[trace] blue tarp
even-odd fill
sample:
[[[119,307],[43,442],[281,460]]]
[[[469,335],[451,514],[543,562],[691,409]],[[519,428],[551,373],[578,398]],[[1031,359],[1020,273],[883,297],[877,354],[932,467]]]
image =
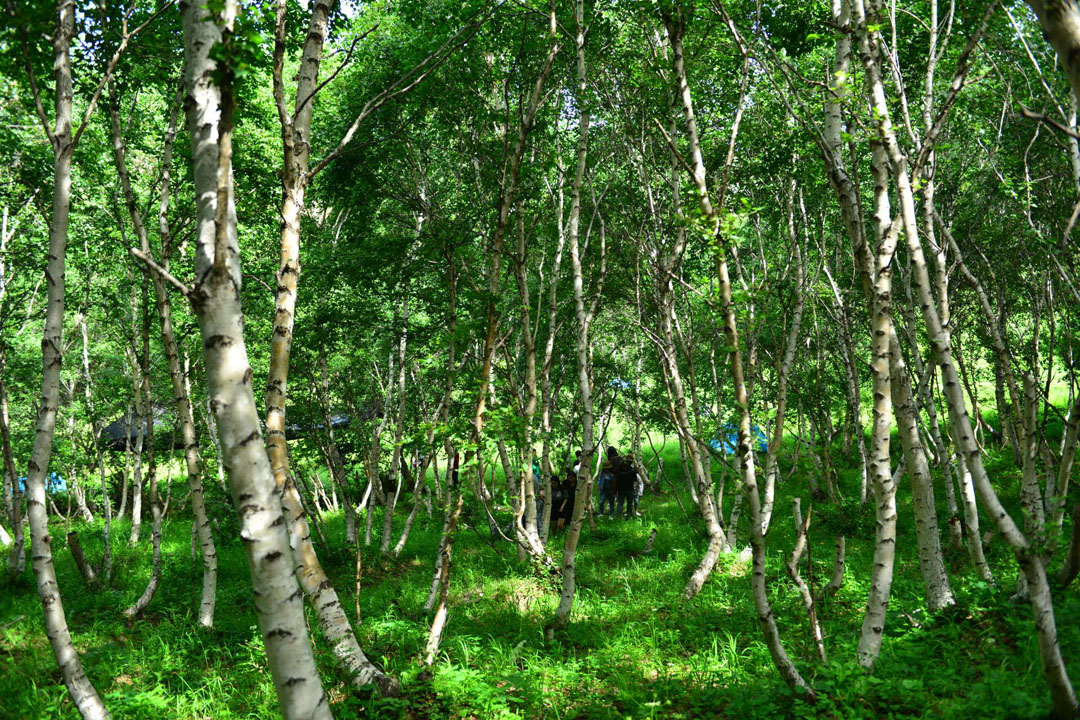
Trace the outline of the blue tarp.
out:
[[[61,493],[67,491],[66,481],[55,472],[51,472],[45,479],[47,491],[51,493]],[[24,476],[18,479],[20,492],[26,493],[26,477]]]
[[[735,453],[737,445],[737,427],[730,422],[721,427],[720,432],[709,443],[713,449],[726,455]],[[764,453],[767,449],[767,438],[761,429],[755,425],[751,425],[751,439],[755,451]]]

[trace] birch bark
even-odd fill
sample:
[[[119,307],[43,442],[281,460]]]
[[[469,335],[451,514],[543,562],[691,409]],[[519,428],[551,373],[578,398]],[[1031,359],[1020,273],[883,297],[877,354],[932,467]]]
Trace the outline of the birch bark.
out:
[[[71,169],[75,142],[72,132],[73,88],[69,49],[75,30],[75,3],[70,0],[59,0],[57,4],[58,22],[53,38],[55,82],[55,122],[52,129],[46,128],[54,155],[54,181],[48,257],[46,268],[47,301],[42,343],[42,389],[32,453],[26,476],[27,510],[31,533],[31,558],[39,596],[41,600],[47,636],[71,699],[85,720],[108,719],[109,714],[82,666],[74,647],[67,624],[53,562],[46,507],[45,478],[49,465],[57,416],[63,345],[62,336],[65,299],[65,267],[71,197]]]
[[[24,493],[20,492],[17,480],[18,474],[15,468],[10,441],[8,398],[2,371],[5,365],[6,355],[6,347],[0,342],[0,450],[3,454],[5,483],[10,483],[12,505],[10,515],[12,525],[13,547],[9,557],[9,574],[12,579],[21,575],[25,568],[26,559],[23,514]]]
[[[1003,508],[990,482],[974,437],[971,421],[965,405],[962,385],[953,361],[949,333],[942,323],[937,304],[933,297],[929,275],[919,236],[914,198],[910,183],[907,159],[898,146],[889,121],[889,109],[876,68],[867,54],[863,62],[871,81],[872,105],[878,120],[878,129],[890,162],[900,201],[903,228],[923,316],[936,360],[941,369],[950,416],[950,429],[959,452],[963,454],[972,473],[975,486],[987,510],[1008,542],[1013,546],[1018,562],[1029,587],[1029,598],[1033,609],[1044,676],[1050,689],[1054,716],[1073,717],[1078,711],[1077,698],[1065,669],[1058,644],[1052,603],[1044,567],[1039,554]],[[868,48],[871,34],[866,25],[866,17],[860,13],[859,22],[860,41]],[[856,0],[856,7],[861,8],[861,0]]]
[[[772,659],[781,676],[791,689],[804,694],[813,703],[816,694],[801,676],[783,647],[773,612],[768,598],[765,562],[766,558],[761,499],[757,485],[750,431],[749,397],[745,380],[726,254],[728,249],[718,213],[722,209],[713,206],[709,196],[705,168],[691,95],[684,64],[682,42],[682,18],[667,16],[665,20],[673,52],[676,82],[686,124],[691,162],[692,177],[697,193],[699,207],[706,220],[713,254],[724,326],[725,344],[729,351],[735,404],[738,410],[737,452],[742,464],[743,493],[749,510],[753,569],[751,579],[755,609]]]
[[[147,426],[148,450],[147,474],[149,486],[149,498],[151,506],[152,542],[152,570],[151,577],[145,590],[135,603],[123,612],[126,617],[132,618],[148,606],[154,595],[161,578],[161,535],[162,513],[157,481],[153,409],[149,365],[150,344],[149,340],[150,328],[150,315],[146,299],[146,288],[144,283],[143,292],[143,300],[141,368],[141,389],[145,407],[150,408]]]
[[[235,214],[231,189],[231,77],[226,66],[220,88],[212,79],[219,67],[210,57],[211,50],[223,39],[223,30],[204,6],[186,2],[181,3],[186,67],[186,112],[192,140],[193,174],[197,199],[196,286],[188,293],[200,325],[211,408],[219,425],[221,448],[254,586],[259,623],[282,712],[286,718],[323,719],[332,717],[310,646],[286,525],[259,424],[243,333],[243,318],[239,303],[240,273]],[[225,33],[231,32],[229,13],[235,18],[235,2],[226,4]]]
[[[801,327],[806,297],[805,289],[807,270],[794,225],[794,181],[789,185],[788,204],[788,233],[795,262],[795,285],[793,291],[796,299],[785,343],[784,353],[777,369],[776,389],[776,405],[773,432],[767,446],[764,469],[765,483],[762,511],[762,533],[767,534],[772,516],[778,470],[777,462],[779,450],[782,443],[787,402],[787,387],[792,363],[794,359]]]
[[[174,401],[181,429],[194,523],[203,566],[203,581],[199,613],[199,625],[206,628],[213,627],[217,579],[217,554],[203,494],[201,460],[185,370],[180,361],[172,319],[171,305],[162,278],[152,271],[149,275],[152,282],[162,341],[169,369]],[[125,147],[114,90],[110,86],[110,94],[114,97],[111,109],[114,157],[121,186],[130,218],[140,244],[139,250],[144,258],[152,258],[148,231],[138,208],[127,168]],[[162,166],[158,212],[159,237],[162,249],[161,267],[168,271],[172,246],[172,238],[168,215],[171,195],[172,158],[180,104],[174,103],[162,150]]]
[[[560,601],[553,618],[545,628],[545,636],[550,639],[569,624],[576,588],[576,552],[585,515],[592,478],[591,466],[594,452],[593,424],[594,420],[591,370],[589,360],[589,335],[593,314],[585,304],[580,242],[581,190],[587,165],[590,112],[586,98],[587,84],[585,50],[584,1],[576,0],[574,7],[576,30],[575,42],[577,75],[576,99],[579,106],[579,139],[567,234],[573,281],[574,308],[577,322],[576,349],[579,390],[582,406],[582,445],[574,508],[564,544],[562,559],[562,584]]]

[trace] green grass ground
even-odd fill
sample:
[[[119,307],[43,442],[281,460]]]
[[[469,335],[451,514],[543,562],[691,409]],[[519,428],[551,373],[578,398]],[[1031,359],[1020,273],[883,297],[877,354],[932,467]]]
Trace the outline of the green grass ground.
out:
[[[987,549],[999,586],[978,582],[962,557],[950,557],[958,606],[935,617],[923,612],[908,487],[901,486],[899,555],[882,656],[872,676],[853,662],[872,555],[872,507],[816,508],[810,543],[814,583],[828,580],[834,529],[848,531],[848,580],[840,593],[820,606],[831,664],[817,663],[806,618],[782,564],[792,545],[791,497],[807,497],[805,479],[793,470],[781,488],[768,548],[770,591],[787,649],[820,694],[816,708],[792,696],[777,678],[759,631],[752,605],[747,561],[726,556],[698,599],[685,603],[679,593],[704,548],[700,521],[686,519],[672,495],[645,495],[641,520],[600,521],[595,530],[585,529],[578,559],[579,588],[571,626],[553,645],[544,644],[543,627],[556,605],[558,582],[517,561],[512,547],[490,540],[481,509],[469,508],[456,546],[451,589],[451,613],[440,659],[429,672],[418,664],[429,622],[423,610],[442,519],[419,517],[401,561],[382,567],[375,548],[365,550],[359,637],[370,657],[403,679],[405,698],[389,700],[354,696],[321,641],[317,659],[337,718],[703,718],[824,717],[853,718],[1045,718],[1050,702],[1041,677],[1029,606],[1010,603],[1016,575],[1009,549],[998,539]],[[85,668],[116,718],[270,718],[279,716],[254,616],[246,565],[230,510],[217,534],[221,564],[216,629],[206,633],[195,626],[201,567],[190,555],[190,520],[180,516],[168,518],[164,538],[164,581],[147,613],[131,624],[119,614],[142,590],[150,571],[150,542],[128,549],[126,523],[117,526],[115,585],[95,592],[84,587],[64,545],[62,523],[54,528],[54,553],[67,616]],[[30,570],[0,594],[0,718],[71,718],[77,715],[60,680],[42,626],[39,604]],[[1074,683],[1080,683],[1080,593],[1075,587],[1054,596],[1062,649]],[[354,606],[354,559],[345,548],[342,518],[328,522],[334,552],[323,560],[351,618]],[[1004,496],[1015,508],[1017,472],[1005,457],[989,458]],[[88,556],[101,558],[100,523],[77,527]],[[666,467],[676,487],[684,488],[676,448],[668,447]],[[858,497],[851,469],[840,477],[847,497]],[[659,530],[652,554],[639,555],[653,526]]]

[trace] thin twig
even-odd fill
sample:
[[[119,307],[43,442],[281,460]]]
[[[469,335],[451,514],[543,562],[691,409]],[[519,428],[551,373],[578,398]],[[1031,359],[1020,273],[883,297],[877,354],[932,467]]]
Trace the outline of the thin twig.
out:
[[[155,273],[163,280],[175,287],[184,297],[188,297],[192,291],[180,280],[174,276],[150,257],[134,247],[130,247],[129,252],[132,256],[141,261],[145,266],[146,271]]]

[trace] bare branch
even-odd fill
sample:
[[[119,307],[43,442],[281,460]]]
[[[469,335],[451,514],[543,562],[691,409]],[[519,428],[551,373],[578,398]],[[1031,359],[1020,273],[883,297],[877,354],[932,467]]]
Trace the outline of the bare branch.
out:
[[[126,30],[127,20],[135,6],[135,0],[124,15],[124,33],[119,46],[109,61],[103,74],[88,104],[82,120],[72,140],[72,147],[77,145],[82,134],[86,127],[99,99],[104,87],[111,78],[117,64],[130,40],[154,21],[167,10],[172,8],[174,0],[168,0],[146,21],[130,32]]]
[[[308,182],[339,155],[349,143],[362,123],[375,111],[387,102],[412,90],[432,72],[438,68],[479,29],[496,6],[489,9],[486,4],[477,15],[477,19],[465,25],[446,41],[437,49],[395,82],[369,100],[364,106],[336,147],[307,173]]]
[[[144,272],[151,272],[155,274],[178,290],[184,297],[188,297],[192,290],[167,270],[161,266],[149,256],[141,251],[133,247],[129,247],[129,253],[145,265]]]
[[[357,44],[377,29],[379,25],[377,24],[370,29],[353,39],[343,61],[334,71],[331,75],[322,82],[297,104],[293,116],[295,118],[300,113],[306,103],[311,100],[327,85],[334,80],[343,69],[348,66],[355,48]]]
[[[1033,111],[1022,105],[1021,106],[1021,113],[1023,117],[1045,123],[1049,125],[1054,129],[1074,139],[1080,139],[1080,133],[1044,114]]]

